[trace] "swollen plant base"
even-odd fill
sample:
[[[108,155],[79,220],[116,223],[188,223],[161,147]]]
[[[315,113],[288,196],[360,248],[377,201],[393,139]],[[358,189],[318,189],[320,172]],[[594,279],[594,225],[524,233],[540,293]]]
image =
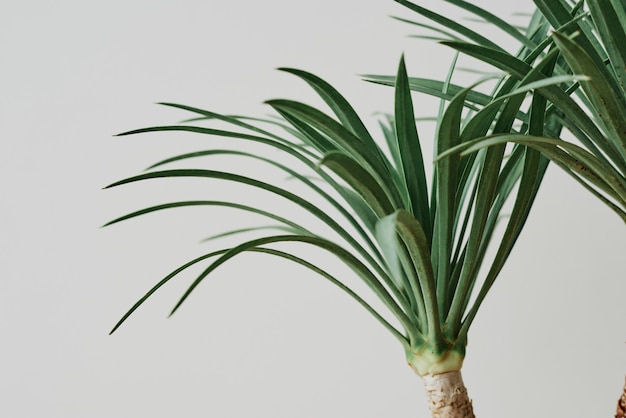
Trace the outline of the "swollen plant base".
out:
[[[427,394],[432,417],[437,418],[475,418],[471,402],[461,376],[461,369],[464,357],[464,350],[452,349],[442,352],[435,347],[425,344],[417,349],[406,348],[406,356],[409,366],[422,378]]]
[[[460,371],[453,371],[444,373],[432,375],[428,374],[422,376],[428,398],[430,410],[433,418],[475,418],[473,411],[472,404],[462,380]]]

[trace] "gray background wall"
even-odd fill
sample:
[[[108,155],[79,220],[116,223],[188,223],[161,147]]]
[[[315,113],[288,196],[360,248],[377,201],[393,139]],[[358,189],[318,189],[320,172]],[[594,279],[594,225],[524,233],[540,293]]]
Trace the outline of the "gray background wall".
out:
[[[286,97],[319,103],[312,92],[292,76],[273,70],[284,65],[313,71],[338,87],[375,129],[374,112],[392,110],[391,89],[362,83],[356,73],[394,73],[401,53],[405,52],[410,75],[442,78],[452,54],[444,47],[406,37],[418,30],[388,18],[390,14],[411,18],[416,17],[390,0],[248,1],[125,1],[93,2],[65,1],[3,2],[0,15],[1,72],[0,83],[0,188],[0,416],[13,417],[324,417],[428,417],[421,383],[405,364],[401,348],[365,311],[321,279],[291,265],[252,255],[224,266],[199,289],[172,319],[164,318],[194,275],[186,275],[160,292],[113,336],[106,335],[114,323],[139,296],[169,271],[208,248],[197,240],[243,220],[230,212],[201,210],[165,213],[105,229],[98,226],[120,214],[174,197],[211,198],[249,192],[202,182],[133,185],[117,190],[99,190],[110,182],[136,173],[161,158],[214,145],[207,138],[167,135],[113,138],[114,133],[145,126],[178,122],[187,115],[151,104],[158,101],[174,101],[223,112],[261,116],[271,111],[260,103],[269,98]],[[624,225],[611,213],[552,166],[521,240],[473,326],[464,374],[478,417],[610,417],[626,371],[625,334]],[[504,17],[531,9],[530,1],[513,7],[493,0],[479,2]],[[433,115],[438,103],[416,95],[416,115]],[[432,141],[432,126],[421,126],[424,145]],[[330,262],[336,274],[351,274]]]

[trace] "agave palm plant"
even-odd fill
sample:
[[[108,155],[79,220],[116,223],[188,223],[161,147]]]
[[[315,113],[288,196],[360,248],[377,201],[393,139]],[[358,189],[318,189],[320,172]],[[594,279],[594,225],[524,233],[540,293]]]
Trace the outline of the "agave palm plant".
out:
[[[395,85],[394,114],[381,122],[381,140],[376,140],[346,99],[334,87],[318,77],[302,70],[282,69],[306,81],[326,103],[333,116],[306,104],[289,100],[267,101],[281,118],[265,120],[230,116],[179,104],[162,103],[192,113],[197,117],[183,124],[152,127],[126,132],[121,135],[166,131],[219,136],[257,144],[268,153],[254,154],[233,148],[203,150],[171,157],[152,166],[147,172],[113,183],[108,188],[158,178],[206,178],[241,184],[298,206],[322,227],[316,229],[292,218],[290,213],[263,210],[249,202],[208,200],[176,201],[142,209],[113,220],[107,225],[166,209],[193,206],[225,207],[251,213],[277,221],[280,233],[268,233],[260,226],[261,236],[249,240],[238,230],[223,232],[240,238],[237,244],[198,256],[168,274],[137,301],[112,329],[112,333],[158,289],[187,268],[205,262],[206,266],[173,308],[174,313],[201,282],[219,266],[244,252],[255,252],[286,259],[312,270],[353,298],[400,342],[409,365],[425,381],[433,417],[473,417],[473,410],[460,375],[469,329],[521,232],[549,161],[536,150],[524,146],[500,144],[457,158],[443,158],[436,163],[429,183],[417,131],[411,91],[435,83],[409,78],[402,58],[395,77],[379,77],[376,81]],[[554,55],[549,55],[519,79],[501,76],[493,95],[478,94],[475,85],[465,89],[450,83],[450,78],[434,85],[439,95],[449,102],[437,117],[436,152],[441,154],[473,139],[516,132],[535,136],[558,135],[563,122],[559,114],[542,95],[534,95],[530,104],[524,100],[532,89],[557,89],[555,85],[572,82],[576,78],[566,74],[543,78],[558,66]],[[196,168],[162,169],[168,163],[198,161],[196,157],[233,155],[259,161],[283,172],[311,195],[305,196],[290,187],[265,181],[245,173]],[[319,249],[348,266],[372,291],[369,297],[349,287],[346,280],[329,273],[319,261],[313,261],[293,248],[295,243]],[[204,123],[226,123],[230,128],[220,130]],[[381,308],[374,308],[371,297],[378,298]],[[326,206],[311,202],[314,196]],[[526,49],[519,56],[528,60]]]
[[[520,233],[536,194],[547,163],[538,152],[517,145],[507,157],[504,146],[458,159],[445,159],[437,163],[429,190],[414,117],[408,77],[402,60],[395,83],[395,112],[390,124],[382,123],[386,149],[375,141],[348,102],[331,86],[316,76],[299,70],[284,69],[309,83],[328,104],[336,119],[308,105],[288,100],[274,100],[267,102],[284,118],[277,125],[282,134],[269,131],[242,119],[177,104],[166,105],[192,112],[205,118],[227,122],[239,130],[221,130],[187,124],[155,127],[128,132],[121,135],[160,131],[184,131],[256,142],[284,154],[285,162],[234,150],[209,150],[180,155],[155,164],[149,172],[113,183],[110,187],[148,179],[180,177],[203,177],[245,184],[296,204],[330,228],[331,238],[310,230],[285,214],[264,211],[253,206],[235,202],[203,200],[171,202],[137,211],[114,220],[110,224],[160,210],[186,206],[222,206],[254,213],[277,221],[287,233],[240,241],[238,245],[205,254],[174,270],[145,294],[114,327],[113,332],[155,291],[188,267],[205,261],[209,264],[174,307],[174,312],[203,279],[224,262],[246,251],[259,252],[287,259],[313,270],[347,293],[372,314],[402,345],[409,365],[423,378],[434,401],[433,416],[441,416],[449,405],[442,403],[444,399],[458,406],[454,416],[472,416],[470,404],[460,376],[469,329],[483,300],[501,269]],[[153,170],[168,163],[202,156],[232,154],[262,161],[278,168],[307,187],[341,215],[340,219],[328,215],[326,211],[287,189],[236,173],[201,169]],[[458,144],[464,135],[474,136],[487,130],[508,130],[519,113],[525,90],[502,98],[504,109],[498,112],[484,111],[468,121],[462,118],[466,97],[471,89],[459,93],[441,116],[437,150],[444,151]],[[386,308],[386,312],[380,312],[336,277],[289,249],[278,248],[272,244],[296,242],[320,248],[347,264],[372,290]],[[508,198],[516,199],[504,233],[498,236],[496,227]],[[487,260],[487,249],[494,236],[499,238],[495,257]],[[531,121],[530,128],[541,130],[544,120],[538,117]],[[490,263],[487,275],[480,277],[481,266]],[[535,110],[544,105],[545,101],[537,100],[533,104]],[[326,185],[321,187],[310,177],[315,176]],[[438,397],[441,390],[446,390],[446,399]]]

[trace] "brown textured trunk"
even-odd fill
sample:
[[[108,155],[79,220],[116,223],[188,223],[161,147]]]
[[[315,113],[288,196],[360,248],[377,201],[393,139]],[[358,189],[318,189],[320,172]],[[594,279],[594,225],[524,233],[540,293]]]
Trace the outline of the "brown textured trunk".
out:
[[[620,398],[618,402],[617,408],[617,412],[615,416],[615,418],[626,418],[626,385],[625,383],[624,389]]]
[[[473,411],[472,404],[462,380],[460,371],[455,371],[433,375],[425,375],[422,377],[427,392],[430,409],[433,418],[475,418]]]

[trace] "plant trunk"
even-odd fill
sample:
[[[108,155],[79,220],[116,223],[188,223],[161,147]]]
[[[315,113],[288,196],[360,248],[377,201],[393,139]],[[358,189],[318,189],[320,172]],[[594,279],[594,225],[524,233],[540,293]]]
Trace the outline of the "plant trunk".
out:
[[[620,398],[618,402],[617,408],[617,412],[615,416],[615,418],[626,418],[626,385],[625,383],[624,389]]]
[[[462,380],[460,371],[453,371],[440,374],[422,376],[425,387],[427,392],[430,410],[433,418],[475,418],[473,411],[472,404]]]

